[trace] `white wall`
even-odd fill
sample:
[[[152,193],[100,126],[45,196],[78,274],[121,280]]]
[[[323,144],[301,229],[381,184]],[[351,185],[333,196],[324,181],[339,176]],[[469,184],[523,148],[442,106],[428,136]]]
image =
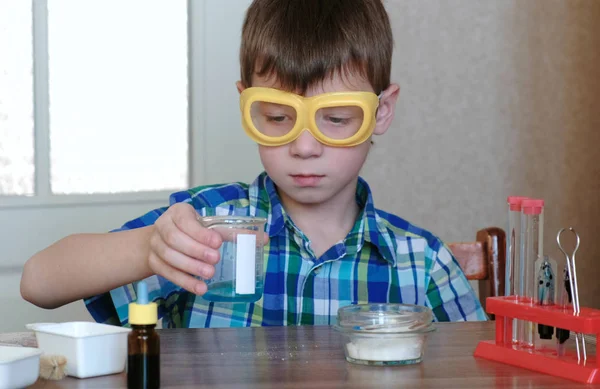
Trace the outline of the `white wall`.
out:
[[[205,122],[203,128],[205,147],[203,151],[205,166],[203,183],[213,183],[252,180],[262,169],[256,146],[242,131],[239,109],[239,94],[235,84],[240,78],[239,59],[239,48],[242,22],[246,9],[251,2],[250,0],[242,0],[228,1],[226,8],[220,0],[206,2],[205,18],[203,23],[206,27],[204,39],[204,59],[205,63],[203,93],[204,106],[202,110]]]

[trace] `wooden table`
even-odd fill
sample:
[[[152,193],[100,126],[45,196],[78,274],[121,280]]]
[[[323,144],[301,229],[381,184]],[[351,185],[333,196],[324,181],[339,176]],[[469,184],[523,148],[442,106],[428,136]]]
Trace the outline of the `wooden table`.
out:
[[[472,322],[468,323],[439,323],[438,330],[430,335],[424,361],[418,365],[382,367],[353,365],[345,361],[340,334],[325,326],[213,329],[181,329],[159,330],[161,338],[161,388],[311,388],[378,388],[391,387],[414,388],[574,388],[587,386],[566,380],[540,374],[527,370],[472,357],[475,346],[479,340],[494,339],[494,322]],[[124,373],[109,376],[81,379],[68,377],[60,381],[38,381],[32,388],[126,388],[126,377]],[[0,334],[0,342],[35,346],[35,339],[31,333]]]

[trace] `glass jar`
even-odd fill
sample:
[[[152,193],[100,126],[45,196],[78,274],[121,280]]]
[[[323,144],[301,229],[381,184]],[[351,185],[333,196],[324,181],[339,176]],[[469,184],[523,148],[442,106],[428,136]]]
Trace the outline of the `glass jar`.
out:
[[[347,362],[366,365],[403,365],[419,363],[423,360],[426,339],[427,335],[436,328],[433,324],[433,313],[429,307],[407,304],[360,304],[343,307],[338,310],[338,324],[333,327],[342,334],[344,341],[344,349]]]

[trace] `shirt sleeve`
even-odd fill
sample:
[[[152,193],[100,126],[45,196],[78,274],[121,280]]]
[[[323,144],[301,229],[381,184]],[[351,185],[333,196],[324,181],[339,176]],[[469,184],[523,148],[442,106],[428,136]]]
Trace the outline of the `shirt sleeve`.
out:
[[[96,322],[128,327],[128,313],[129,303],[137,300],[136,291],[138,281],[116,288],[108,292],[98,295],[83,299],[86,308]],[[157,302],[158,310],[158,316],[163,322],[163,327],[181,327],[183,323],[183,315],[188,293],[185,289],[158,275],[154,275],[145,279],[147,284],[149,301]],[[163,207],[152,210],[140,217],[127,222],[120,228],[110,231],[112,233],[153,225],[156,221],[169,207]],[[185,201],[179,193],[179,200]],[[171,198],[171,203],[174,203],[174,194]]]
[[[486,321],[487,317],[480,302],[456,259],[454,257],[446,246],[440,243],[438,250],[433,250],[433,255],[429,281],[427,289],[427,301],[432,310],[437,321]]]

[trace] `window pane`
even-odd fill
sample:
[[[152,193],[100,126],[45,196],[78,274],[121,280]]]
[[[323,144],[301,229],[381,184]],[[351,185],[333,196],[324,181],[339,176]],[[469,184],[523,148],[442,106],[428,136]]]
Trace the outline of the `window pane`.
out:
[[[188,136],[187,119],[187,12],[185,0],[170,1],[128,0],[48,0],[49,46],[50,130],[51,186],[53,193],[65,194],[80,193],[108,193],[150,190],[177,189],[187,186]]]
[[[18,195],[33,194],[34,180],[33,104],[32,47],[32,10],[30,1],[12,1],[0,0],[0,195]]]

